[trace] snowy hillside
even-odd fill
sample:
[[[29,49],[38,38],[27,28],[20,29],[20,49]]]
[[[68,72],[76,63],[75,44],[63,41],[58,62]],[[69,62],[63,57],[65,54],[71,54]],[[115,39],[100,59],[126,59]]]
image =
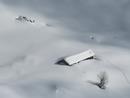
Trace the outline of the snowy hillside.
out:
[[[130,98],[130,50],[129,40],[130,42],[129,15],[130,17],[129,1],[125,0],[124,1],[120,0],[117,4],[116,0],[69,0],[32,0],[31,2],[28,0],[0,0],[0,98]],[[57,60],[64,57],[69,56],[88,50],[88,49],[92,49],[96,55],[96,59],[85,60],[72,66],[60,65],[56,64]],[[99,83],[100,74],[105,71],[107,80],[106,89],[102,89],[93,83]],[[15,18],[21,16],[24,21],[19,21]]]

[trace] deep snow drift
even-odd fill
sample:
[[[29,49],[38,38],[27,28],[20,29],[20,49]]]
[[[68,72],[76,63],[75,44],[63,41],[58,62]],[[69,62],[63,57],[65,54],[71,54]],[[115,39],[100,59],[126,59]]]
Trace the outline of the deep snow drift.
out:
[[[61,21],[56,20],[49,17],[49,18],[38,13],[36,13],[30,10],[23,10],[20,8],[16,10],[15,7],[7,6],[1,3],[0,10],[0,46],[0,98],[130,98],[130,61],[129,40],[123,38],[128,34],[125,32],[119,32],[116,37],[114,35],[108,34],[88,32],[84,33],[79,33],[74,30],[67,27],[65,22],[64,26]],[[95,53],[98,59],[84,61],[74,65],[75,66],[68,66],[56,65],[55,63],[57,59],[63,57],[78,53],[88,49],[92,49]],[[107,89],[103,90],[94,85],[91,84],[87,81],[98,81],[97,75],[101,72],[106,72],[108,76],[108,80]],[[36,20],[34,24],[28,23],[21,23],[16,21],[15,18],[20,14],[33,17]],[[46,25],[50,23],[50,26]]]

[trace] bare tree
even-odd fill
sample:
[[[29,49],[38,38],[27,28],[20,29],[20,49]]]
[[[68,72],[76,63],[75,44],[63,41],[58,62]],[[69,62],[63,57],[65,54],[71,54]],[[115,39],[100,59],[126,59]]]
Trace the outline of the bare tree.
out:
[[[90,83],[97,86],[101,89],[106,89],[106,85],[108,82],[108,77],[106,73],[107,72],[102,72],[98,75],[97,76],[99,80],[98,82],[88,81]]]

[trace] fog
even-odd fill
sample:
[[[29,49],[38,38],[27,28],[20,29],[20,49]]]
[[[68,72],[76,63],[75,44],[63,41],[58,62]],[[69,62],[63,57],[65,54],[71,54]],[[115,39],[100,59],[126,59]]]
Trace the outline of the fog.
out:
[[[7,5],[12,7],[19,12],[23,11],[30,10],[43,16],[45,16],[51,19],[58,21],[58,24],[63,26],[74,31],[76,33],[78,33],[78,34],[72,35],[78,39],[84,41],[86,41],[84,37],[84,39],[79,37],[80,32],[81,33],[85,34],[89,32],[92,32],[99,35],[104,36],[104,34],[111,37],[108,39],[113,39],[113,37],[116,41],[112,42],[117,44],[117,39],[119,42],[121,39],[128,42],[130,36],[129,31],[130,31],[129,26],[130,25],[129,16],[130,16],[129,11],[130,10],[129,5],[130,5],[129,0],[118,0],[120,1],[114,0],[69,0],[24,0],[20,1],[16,0],[4,0],[1,2]],[[123,42],[124,45],[126,43],[121,41],[121,42],[120,46]],[[110,42],[106,42],[105,40],[106,43],[110,43]],[[17,7],[17,9],[14,8]]]
[[[95,98],[123,98],[129,98],[130,84],[130,54],[129,47],[130,49],[129,40],[130,35],[129,33],[130,29],[129,28],[130,23],[129,18],[130,15],[129,10],[129,0],[73,0],[21,0],[0,0],[0,56],[0,97],[3,98],[70,98],[84,98],[88,97]],[[92,60],[84,61],[71,67],[67,66],[56,65],[55,63],[59,58],[72,55],[86,50],[91,48],[95,53],[98,59],[99,60]],[[87,81],[91,80],[93,81],[97,81],[97,75],[104,70],[108,75],[109,80],[106,89],[102,90],[94,85],[89,84]],[[17,21],[16,17],[21,16],[19,15],[25,16],[31,19],[35,19],[35,23],[23,22]]]

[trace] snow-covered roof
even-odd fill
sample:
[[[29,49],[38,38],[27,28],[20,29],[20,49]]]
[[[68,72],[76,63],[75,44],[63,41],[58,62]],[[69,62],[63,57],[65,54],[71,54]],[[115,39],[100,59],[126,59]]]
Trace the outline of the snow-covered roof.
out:
[[[88,50],[77,54],[64,58],[64,60],[70,65],[72,65],[79,62],[92,57],[96,55],[95,54],[91,49]]]

